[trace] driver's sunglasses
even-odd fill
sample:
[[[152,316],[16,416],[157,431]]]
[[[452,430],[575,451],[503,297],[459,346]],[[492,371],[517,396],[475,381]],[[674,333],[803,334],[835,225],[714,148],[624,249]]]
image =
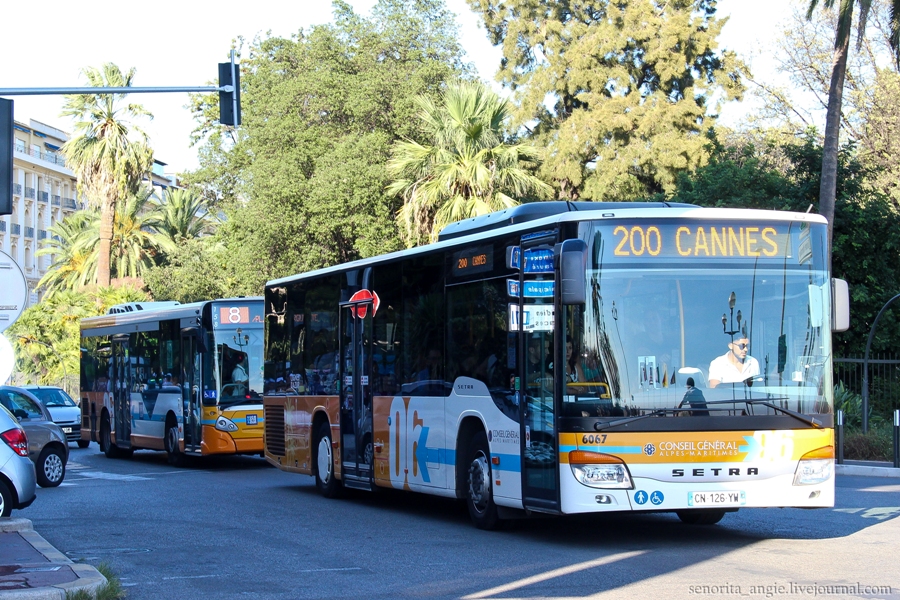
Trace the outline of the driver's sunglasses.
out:
[[[749,343],[734,343],[733,345],[742,350],[749,348]]]

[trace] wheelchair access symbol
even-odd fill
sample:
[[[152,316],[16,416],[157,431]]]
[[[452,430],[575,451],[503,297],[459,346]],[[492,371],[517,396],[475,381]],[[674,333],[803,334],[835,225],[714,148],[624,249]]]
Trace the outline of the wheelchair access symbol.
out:
[[[648,494],[646,491],[640,490],[635,493],[634,498],[635,502],[639,505],[643,505],[647,503],[648,499],[653,505],[659,505],[663,503],[664,499],[664,494],[659,491],[654,491]]]

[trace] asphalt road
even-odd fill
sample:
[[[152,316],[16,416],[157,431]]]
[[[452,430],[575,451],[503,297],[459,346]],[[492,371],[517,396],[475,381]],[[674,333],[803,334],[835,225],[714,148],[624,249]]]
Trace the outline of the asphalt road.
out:
[[[339,501],[320,498],[311,477],[280,472],[255,456],[201,459],[182,469],[169,467],[163,453],[139,452],[130,460],[107,460],[94,445],[84,450],[72,447],[68,473],[61,488],[39,490],[35,504],[16,515],[33,520],[35,530],[74,561],[109,564],[127,587],[129,599],[294,598],[586,598],[821,597],[900,598],[900,480],[838,476],[837,507],[823,510],[778,509],[746,510],[727,515],[718,526],[687,526],[670,514],[571,517],[518,521],[504,531],[484,532],[472,527],[463,504],[422,495],[354,493]]]

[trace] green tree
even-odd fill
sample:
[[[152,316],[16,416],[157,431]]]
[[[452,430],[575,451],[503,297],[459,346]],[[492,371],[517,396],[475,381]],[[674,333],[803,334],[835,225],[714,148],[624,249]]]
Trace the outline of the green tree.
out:
[[[204,198],[215,198],[226,218],[218,235],[229,251],[228,274],[259,294],[266,280],[403,247],[394,218],[402,202],[385,191],[390,181],[386,168],[392,142],[402,138],[418,140],[415,98],[422,93],[436,97],[443,84],[465,74],[454,19],[441,0],[379,0],[368,18],[357,15],[345,2],[334,2],[334,23],[299,32],[291,38],[268,37],[255,40],[241,56],[243,124],[233,137],[209,121],[211,96],[197,103],[198,132],[207,136],[200,155],[201,170],[217,187],[204,187]]]
[[[157,203],[152,202],[153,190],[149,188],[143,188],[125,198],[116,207],[111,248],[112,270],[118,282],[128,279],[133,280],[140,285],[143,274],[155,264],[155,259],[158,254],[160,234],[158,232],[161,221]],[[102,253],[98,251],[98,264]]]
[[[522,198],[550,196],[554,188],[530,173],[526,166],[537,166],[539,151],[532,145],[518,142],[505,132],[509,114],[509,104],[481,83],[459,83],[448,87],[439,103],[426,96],[418,97],[420,112],[418,117],[428,142],[424,144],[409,140],[395,142],[387,169],[394,178],[387,192],[402,196],[404,203],[397,219],[409,247],[424,241],[434,241],[442,228],[450,223],[517,205]]]
[[[175,300],[185,303],[217,298],[260,294],[258,289],[233,276],[229,263],[230,254],[226,248],[213,237],[203,237],[182,240],[172,251],[167,253],[167,261],[145,273],[144,282],[155,300]]]
[[[87,94],[66,96],[62,115],[76,118],[75,133],[62,149],[67,164],[76,174],[79,191],[87,197],[89,203],[100,210],[98,261],[96,273],[98,286],[108,286],[110,282],[110,260],[115,211],[120,200],[137,191],[143,176],[151,170],[153,153],[148,144],[146,134],[128,119],[151,116],[141,105],[124,103],[127,94],[111,94]],[[131,87],[135,72],[134,68],[124,73],[114,63],[106,63],[100,69],[88,67],[83,71],[91,87]]]
[[[158,234],[156,241],[165,252],[172,252],[183,242],[211,232],[217,220],[209,211],[207,204],[200,195],[190,190],[184,189],[171,188],[165,191],[162,201],[155,197],[151,201],[157,211],[157,220],[155,227]]]
[[[75,290],[90,284],[95,280],[96,262],[96,248],[98,239],[97,216],[96,211],[87,210],[76,212],[49,227],[49,236],[34,255],[39,256],[50,255],[53,261],[36,287],[45,290],[47,300],[59,291]]]
[[[557,182],[560,199],[623,200],[674,189],[677,174],[703,165],[706,155],[702,132],[711,125],[719,101],[739,97],[743,89],[740,80],[743,67],[731,52],[718,52],[716,40],[725,21],[715,17],[715,1],[693,0],[622,2],[558,2],[554,0],[468,0],[470,6],[483,16],[492,43],[503,46],[503,58],[497,79],[514,91],[518,121],[530,127],[535,141],[548,150],[540,175],[544,180]]]
[[[862,39],[872,0],[840,0],[833,55],[826,116],[819,199],[819,211],[829,222],[829,240],[833,245],[833,234],[838,173],[842,99],[846,75],[853,14],[855,8],[859,8],[859,35]],[[900,0],[891,0],[891,29],[889,40],[896,60],[900,65],[900,4]],[[810,0],[806,17],[811,18],[819,4],[819,0]],[[829,10],[834,6],[835,0],[824,0],[823,6]]]

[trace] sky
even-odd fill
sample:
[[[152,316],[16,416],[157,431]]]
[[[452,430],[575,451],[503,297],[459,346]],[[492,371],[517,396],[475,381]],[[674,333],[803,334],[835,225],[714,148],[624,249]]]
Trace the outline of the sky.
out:
[[[331,3],[325,0],[261,0],[247,1],[221,0],[212,3],[158,0],[148,4],[105,0],[44,0],[40,3],[10,2],[4,8],[4,31],[0,39],[0,55],[8,57],[0,75],[0,88],[50,88],[87,86],[80,70],[112,61],[124,70],[136,67],[135,87],[207,86],[216,83],[218,62],[227,62],[232,40],[239,36],[251,40],[260,33],[288,37],[300,29],[331,20]],[[784,0],[718,0],[719,16],[730,15],[719,43],[750,61],[756,77],[774,70],[775,60],[770,51],[779,25],[789,14],[790,8]],[[167,164],[166,172],[180,172],[197,167],[196,148],[190,148],[189,135],[194,126],[186,93],[156,93],[132,96],[154,115],[153,121],[142,125],[149,135],[157,159]],[[464,0],[446,0],[449,9],[458,15],[462,45],[484,80],[492,82],[500,57],[500,50],[491,46],[477,17],[468,8]],[[67,132],[72,130],[71,120],[59,117],[64,99],[60,96],[15,96],[15,119],[27,123],[31,118]],[[737,123],[747,108],[735,103],[724,110],[721,116],[726,123]],[[376,0],[348,0],[358,13],[367,14]]]

